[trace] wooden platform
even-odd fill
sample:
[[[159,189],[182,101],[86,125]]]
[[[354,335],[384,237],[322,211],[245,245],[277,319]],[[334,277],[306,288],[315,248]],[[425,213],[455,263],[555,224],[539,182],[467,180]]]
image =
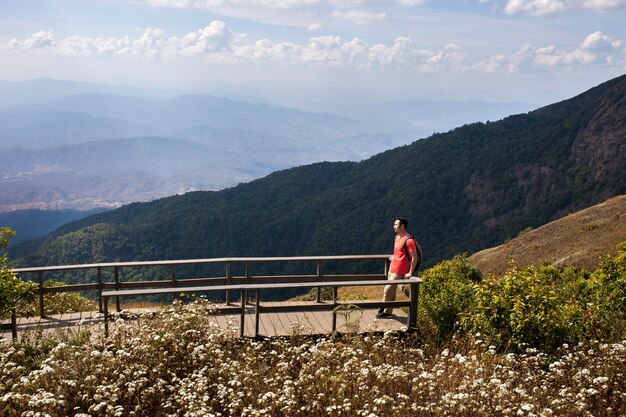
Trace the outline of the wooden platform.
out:
[[[330,334],[332,330],[332,313],[328,311],[307,311],[303,312],[260,313],[260,336],[284,336],[296,334]],[[18,318],[18,338],[27,330],[41,329],[45,334],[52,335],[64,330],[78,331],[82,328],[89,327],[104,331],[103,314],[95,312],[83,312],[79,313],[63,314],[44,317]],[[377,309],[359,309],[345,314],[337,313],[337,331],[344,333],[361,333],[394,330],[399,330],[406,327],[407,321],[407,314],[401,309],[394,309],[394,318],[384,319],[376,319]],[[235,335],[239,335],[239,327],[240,315],[233,313],[217,313],[209,316],[220,328],[233,331]],[[251,337],[255,335],[255,322],[254,307],[247,307],[244,328],[244,335]],[[10,340],[11,336],[10,320],[2,320],[2,337]],[[132,313],[144,313],[155,309],[130,309],[125,311]],[[140,325],[142,318],[129,320]]]

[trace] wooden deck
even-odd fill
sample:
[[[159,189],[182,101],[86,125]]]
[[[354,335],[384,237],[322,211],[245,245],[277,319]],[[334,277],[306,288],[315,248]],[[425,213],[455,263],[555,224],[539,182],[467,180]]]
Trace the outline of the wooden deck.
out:
[[[259,336],[284,336],[296,334],[330,334],[332,330],[332,313],[328,311],[306,311],[300,312],[260,313]],[[104,331],[103,314],[92,311],[88,312],[55,315],[44,317],[18,318],[17,324],[18,330],[18,339],[25,331],[40,329],[44,334],[53,335],[65,330],[77,331],[89,327]],[[394,309],[394,318],[386,319],[376,319],[377,309],[357,309],[347,314],[337,313],[337,331],[344,333],[360,333],[399,330],[407,326],[407,314],[401,309]],[[240,317],[239,313],[216,313],[207,316],[212,320],[222,329],[231,330],[238,336]],[[244,327],[244,336],[253,337],[255,332],[255,322],[254,307],[250,305],[247,309]],[[10,320],[2,320],[2,338],[11,339]],[[144,313],[155,309],[127,309],[131,313]],[[139,314],[139,318],[129,320],[140,325],[142,319]],[[263,303],[267,305],[272,303]]]

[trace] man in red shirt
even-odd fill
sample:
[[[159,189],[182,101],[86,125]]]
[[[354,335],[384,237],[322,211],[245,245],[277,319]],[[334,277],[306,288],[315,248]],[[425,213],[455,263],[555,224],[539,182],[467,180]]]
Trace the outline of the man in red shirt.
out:
[[[406,229],[408,225],[408,221],[404,218],[397,218],[394,223],[393,229],[396,234],[394,245],[393,255],[389,258],[391,262],[388,275],[389,280],[407,279],[413,276],[419,260],[416,240],[407,233]],[[384,296],[383,301],[395,301],[396,295],[397,284],[389,284],[384,287]],[[379,309],[377,316],[379,318],[388,318],[393,317],[393,308],[389,307]],[[402,285],[402,290],[406,295],[409,290]]]

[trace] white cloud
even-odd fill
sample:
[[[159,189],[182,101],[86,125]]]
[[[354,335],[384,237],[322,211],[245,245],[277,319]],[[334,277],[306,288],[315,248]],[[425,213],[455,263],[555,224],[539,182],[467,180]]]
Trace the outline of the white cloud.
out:
[[[546,15],[570,9],[586,9],[598,12],[603,12],[616,9],[626,8],[626,0],[508,0],[503,12],[510,14],[522,13],[532,15]],[[485,0],[479,0],[482,2]]]
[[[321,23],[319,22],[314,22],[316,23],[312,23],[309,25],[307,30],[310,32],[312,32],[319,31],[321,27]]]
[[[190,8],[200,8],[210,10],[223,6],[234,6],[241,7],[250,6],[257,7],[259,6],[274,9],[289,9],[319,3],[321,0],[148,0],[148,4],[154,7]]]
[[[614,40],[600,32],[601,31],[596,31],[586,37],[581,46],[581,48],[586,50],[602,52],[619,51],[622,47],[624,41],[618,40]]]
[[[603,65],[613,66],[620,62],[626,61],[626,52],[623,48],[624,41],[614,40],[600,32],[594,32],[586,37],[579,47],[571,50],[561,49],[554,45],[539,47],[528,44],[522,45],[516,52],[509,56],[499,54],[491,57],[474,65],[473,69],[479,72],[493,73],[502,71],[507,72],[518,72],[534,67],[542,67]]]
[[[33,51],[51,56],[70,57],[135,57],[145,60],[165,60],[175,63],[177,59],[203,59],[198,62],[263,63],[274,63],[282,65],[316,65],[334,68],[384,68],[394,70],[398,69],[424,73],[472,72],[487,73],[513,73],[540,68],[585,66],[596,65],[616,69],[626,69],[626,49],[622,40],[612,38],[599,31],[590,34],[584,38],[578,47],[564,48],[553,45],[537,46],[525,43],[516,51],[509,55],[498,53],[478,62],[474,61],[461,46],[451,43],[439,49],[426,49],[417,47],[411,38],[404,36],[397,37],[392,44],[370,44],[365,40],[357,37],[347,40],[337,36],[316,36],[301,44],[286,42],[277,43],[268,39],[248,40],[245,34],[231,32],[224,22],[214,21],[205,27],[178,37],[168,35],[160,28],[148,28],[139,36],[133,39],[127,35],[120,38],[90,38],[75,36],[57,39],[52,31],[41,31],[24,40],[12,39],[0,44],[0,50],[13,51]]]
[[[532,15],[544,15],[560,11],[565,9],[565,1],[559,0],[508,0],[504,10],[506,14],[524,13]]]
[[[594,10],[599,11],[605,11],[609,10],[622,8],[626,7],[626,0],[583,0],[581,5],[585,8]]]
[[[425,3],[428,0],[396,0],[396,3],[401,5],[404,6],[414,6]]]
[[[187,34],[181,39],[175,38],[171,38],[167,41],[168,45],[168,54],[176,55],[179,54],[185,56],[194,56],[221,52],[230,50],[233,42],[233,34],[226,27],[225,23],[220,21],[213,21],[207,27],[200,29],[196,32]]]
[[[343,13],[345,12],[335,11],[331,14],[333,18],[348,20],[358,24],[367,24],[373,21],[382,20],[386,17],[386,12],[374,13],[366,12],[364,11],[354,10]]]
[[[28,39],[22,44],[27,48],[50,48],[56,46],[55,38],[52,31],[50,30],[48,31],[41,31],[34,34]]]

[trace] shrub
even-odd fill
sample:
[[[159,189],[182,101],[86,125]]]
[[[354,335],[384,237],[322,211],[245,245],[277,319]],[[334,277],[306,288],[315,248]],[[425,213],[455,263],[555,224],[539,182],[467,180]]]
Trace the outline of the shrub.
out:
[[[71,313],[85,311],[93,311],[97,309],[97,302],[87,297],[75,292],[62,292],[58,293],[50,293],[44,295],[45,314],[58,314]],[[36,300],[28,304],[23,304],[18,310],[18,315],[25,316],[30,316],[39,315],[39,305]],[[53,287],[66,286],[66,283],[51,280],[47,280],[44,284],[44,287]]]
[[[438,327],[441,338],[445,338],[453,332],[461,314],[469,310],[473,303],[475,284],[481,281],[480,271],[472,265],[465,255],[459,255],[448,261],[444,261],[429,269],[424,272],[422,278],[424,282],[420,291],[420,314],[424,314]]]
[[[26,303],[31,302],[35,297],[36,285],[32,283],[23,281],[17,277],[9,266],[9,261],[7,252],[6,252],[10,238],[14,237],[16,233],[9,228],[2,228],[0,231],[0,318],[6,318],[10,316],[11,312],[14,308],[19,308]]]
[[[614,259],[606,255],[601,261],[600,266],[591,276],[591,282],[593,293],[591,299],[593,316],[588,317],[594,326],[593,330],[599,333],[598,336],[606,339],[617,340],[626,336],[626,241],[618,246],[618,252]]]
[[[521,270],[514,268],[508,270],[503,277],[488,276],[480,286],[476,286],[475,302],[470,310],[462,319],[464,327],[470,331],[482,333],[495,344],[506,349],[519,350],[524,344],[547,351],[553,351],[565,343],[574,343],[584,334],[585,326],[583,319],[589,291],[586,278],[572,269],[560,270],[554,267],[545,265],[539,267],[531,266]]]

